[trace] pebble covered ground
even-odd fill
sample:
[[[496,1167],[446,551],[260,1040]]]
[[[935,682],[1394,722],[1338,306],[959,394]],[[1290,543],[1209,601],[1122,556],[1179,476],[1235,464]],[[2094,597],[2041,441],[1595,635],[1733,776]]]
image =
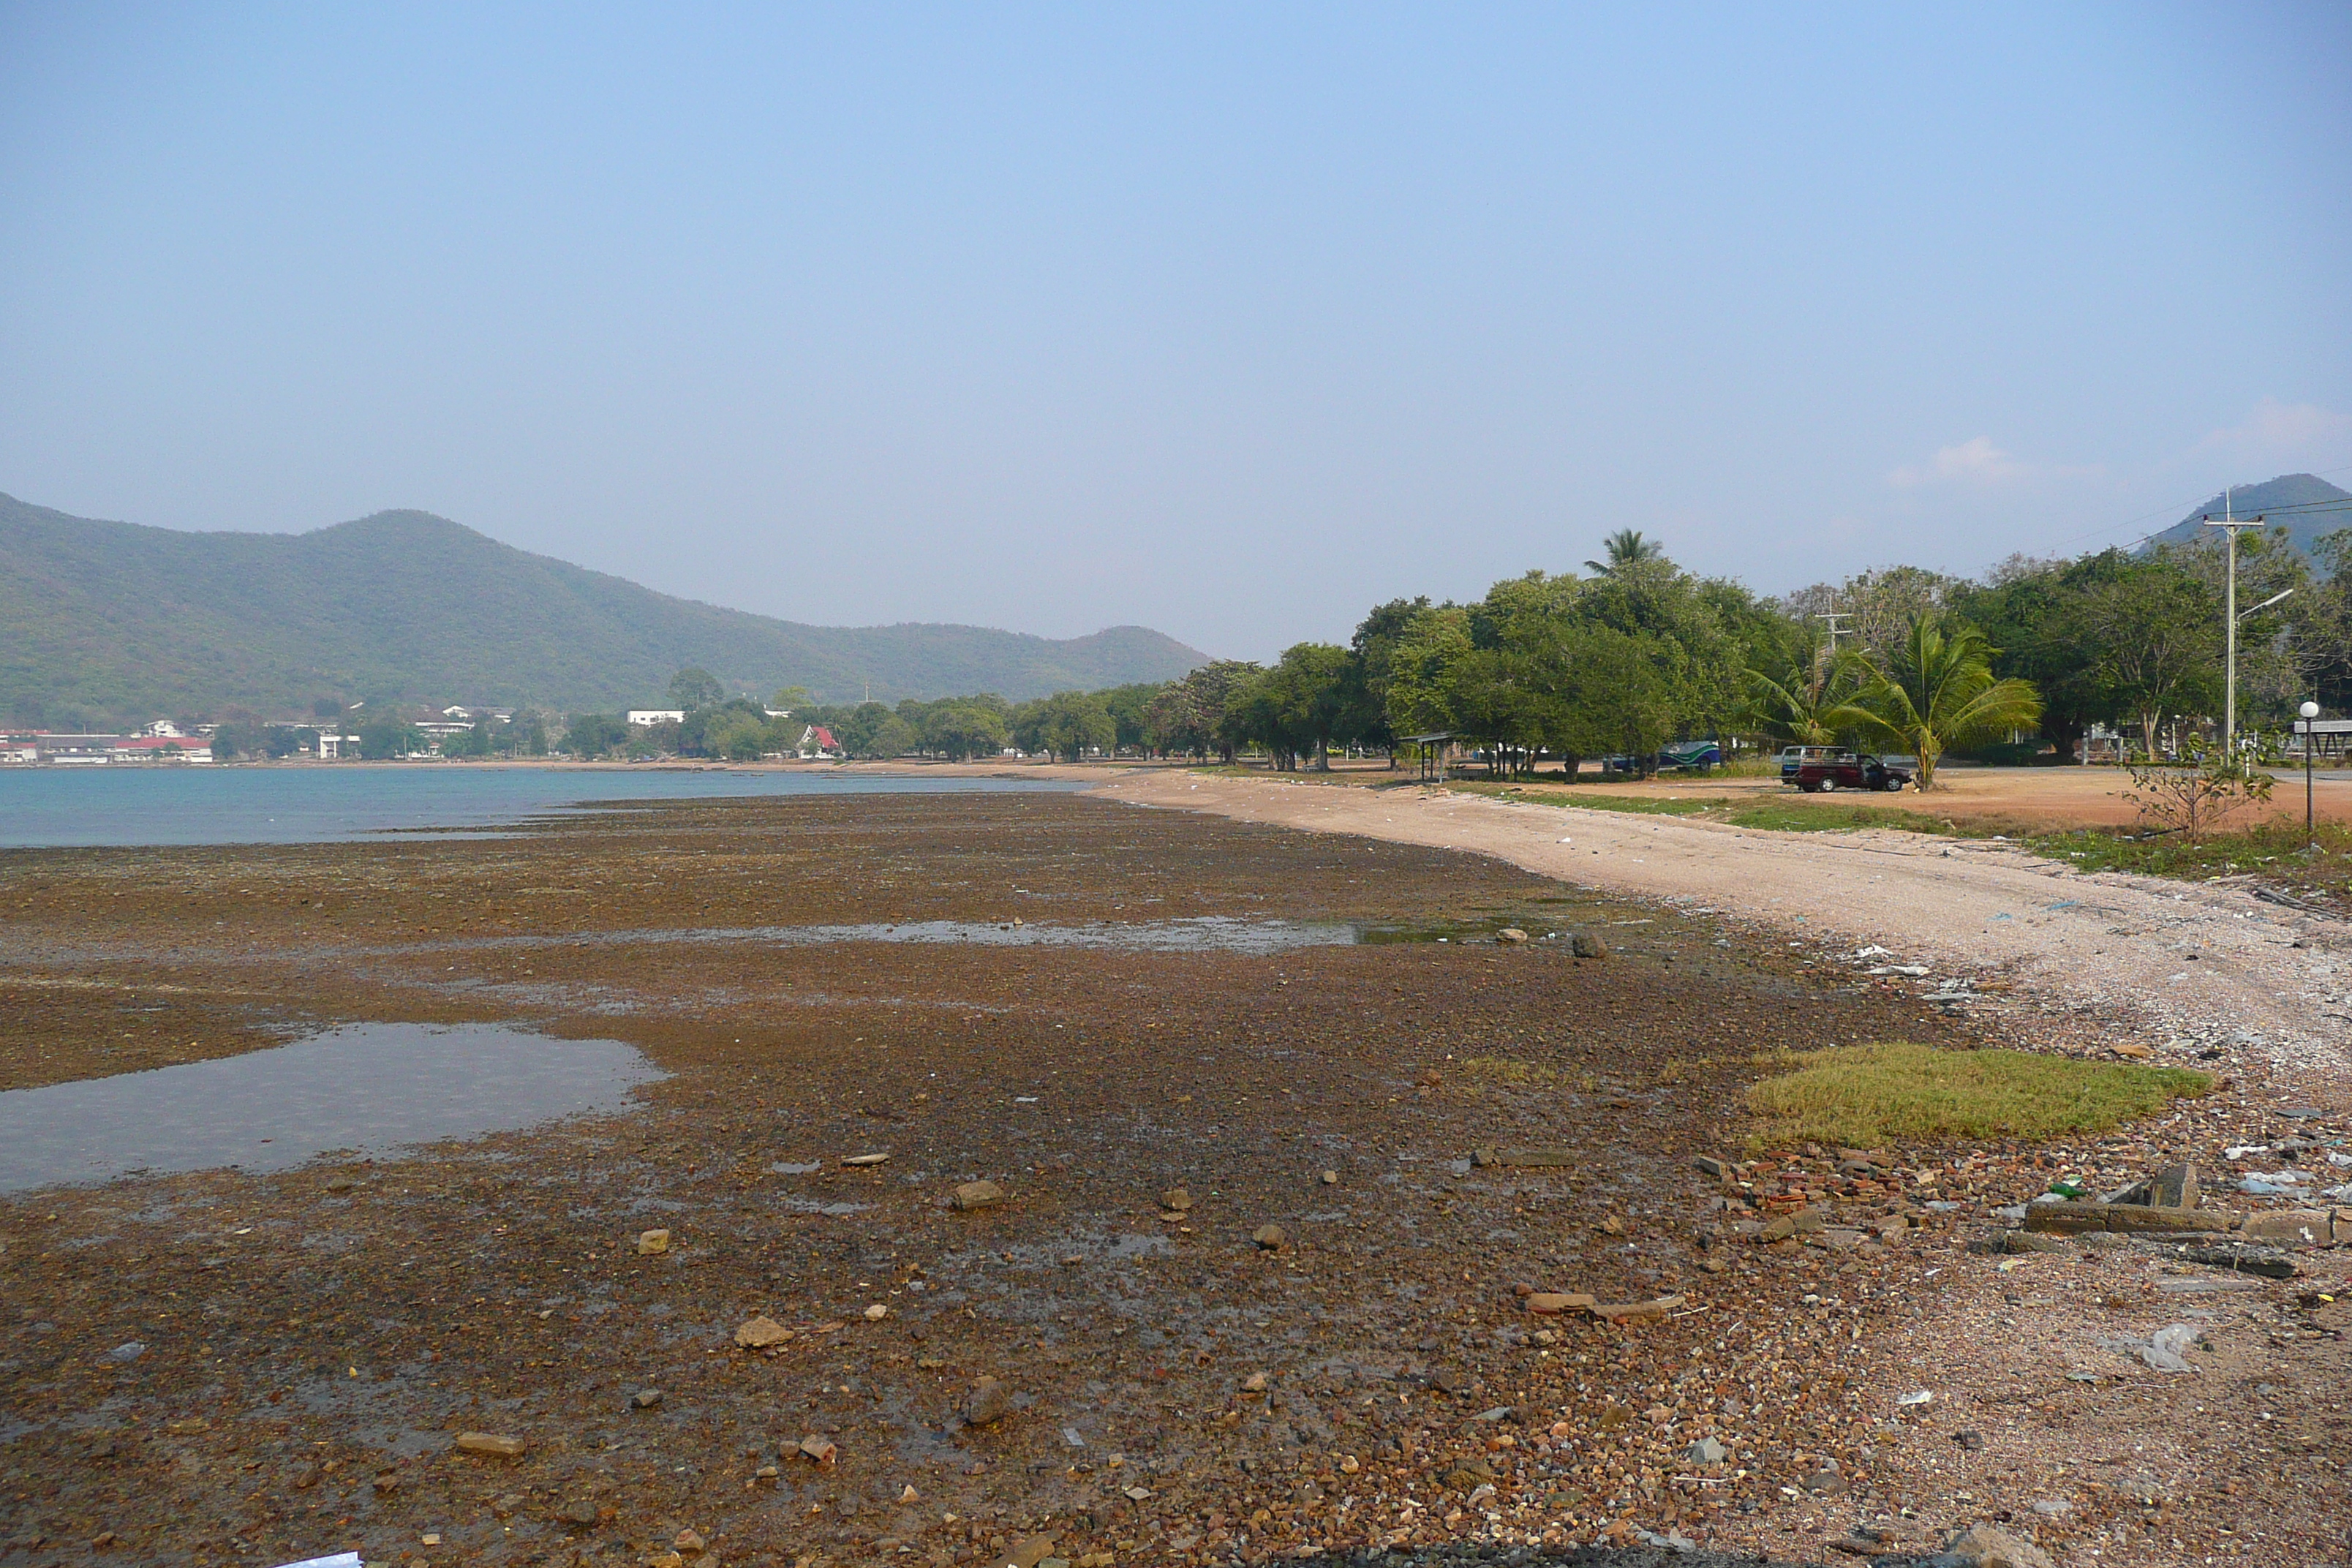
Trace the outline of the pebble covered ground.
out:
[[[667,1072],[639,1113],[270,1174],[206,1172],[0,1198],[0,1563],[268,1563],[341,1549],[399,1563],[1209,1563],[1417,1551],[1434,1563],[1607,1546],[1624,1563],[1695,1545],[1800,1561],[1928,1552],[1972,1524],[2002,1529],[2069,1563],[2324,1562],[2345,1554],[2345,1300],[2337,1253],[2304,1255],[2284,1280],[2214,1269],[2147,1243],[1986,1253],[2009,1208],[2065,1176],[2122,1184],[2161,1159],[2200,1159],[2218,1184],[2288,1163],[2324,1172],[2345,1121],[2290,1116],[2255,1077],[2111,1137],[2044,1147],[1748,1150],[1743,1096],[1773,1051],[1883,1037],[2113,1053],[2116,1030],[2062,1009],[1939,1005],[1878,963],[1710,914],[1591,894],[1477,857],[1046,795],[928,795],[684,804],[583,815],[512,836],[312,847],[12,853],[0,858],[0,1085],[16,1089],[248,1050],[344,1020],[495,1021],[635,1044]],[[1097,931],[1095,944],[904,940],[917,921]],[[2179,1321],[2193,1372],[2158,1373],[2137,1350]],[[1224,944],[1171,951],[1152,935],[1210,921]],[[1299,926],[1346,927],[1365,941],[1286,946]],[[774,927],[889,927],[810,943]],[[1801,1212],[1827,1222],[1778,1240],[1759,1227]]]

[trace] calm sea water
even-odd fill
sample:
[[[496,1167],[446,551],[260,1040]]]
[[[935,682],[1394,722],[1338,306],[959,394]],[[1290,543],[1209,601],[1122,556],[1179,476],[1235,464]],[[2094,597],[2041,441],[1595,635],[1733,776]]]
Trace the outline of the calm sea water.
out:
[[[347,841],[390,830],[495,826],[567,806],[618,800],[825,795],[1045,791],[1082,788],[1084,783],[977,777],[654,769],[609,770],[437,764],[34,768],[0,769],[0,847]]]
[[[387,1156],[407,1146],[533,1126],[566,1117],[621,1113],[635,1108],[631,1090],[666,1076],[627,1044],[611,1040],[572,1041],[488,1025],[435,1026],[396,1023],[350,1025],[299,1042],[225,1058],[0,1093],[0,1193],[63,1183],[102,1182],[133,1171],[178,1172],[228,1166],[265,1172],[290,1168],[331,1149]]]

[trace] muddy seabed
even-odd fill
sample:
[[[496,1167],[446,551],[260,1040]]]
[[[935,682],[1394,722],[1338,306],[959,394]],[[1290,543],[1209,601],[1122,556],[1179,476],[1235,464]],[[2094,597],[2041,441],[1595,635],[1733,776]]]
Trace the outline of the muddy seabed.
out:
[[[26,1088],[257,1049],[358,1021],[498,1025],[634,1045],[663,1073],[634,1112],[265,1174],[215,1170],[0,1199],[0,1563],[265,1563],[353,1548],[375,1563],[640,1563],[703,1540],[686,1563],[998,1562],[1044,1535],[1071,1563],[1217,1561],[1460,1540],[1590,1542],[1613,1524],[1727,1544],[1769,1541],[1791,1479],[1836,1458],[1856,1512],[1947,1504],[1872,1468],[1870,1428],[1845,1385],[1923,1269],[1949,1260],[1949,1231],[1865,1256],[1696,1247],[1714,1191],[1690,1156],[1734,1152],[1756,1052],[1889,1036],[1958,1042],[1964,1026],[1809,964],[1782,940],[1589,895],[1470,856],[1271,829],[1067,795],[940,795],[683,803],[591,814],[499,837],[312,846],[14,852],[0,857],[0,1088]],[[1619,1300],[1682,1294],[1677,1314],[1625,1327],[1525,1314],[1520,1283]],[[854,929],[930,921],[1001,928],[1108,924],[1087,943],[909,940]],[[1203,923],[1352,929],[1363,941],[1171,943],[1151,935]],[[1470,1169],[1476,1145],[1568,1145],[1572,1164]],[[1696,1472],[1679,1452],[1703,1432],[1732,1444],[1732,1461]],[[793,1333],[766,1351],[738,1346],[737,1327],[764,1315]],[[520,1458],[456,1450],[460,1431],[521,1438]],[[950,1194],[982,1179],[1005,1201],[964,1212]],[[1791,1310],[1800,1292],[1835,1288],[1843,1312]],[[772,927],[853,927],[837,941],[781,939]],[[1574,959],[1565,932],[1602,935],[1609,958]]]

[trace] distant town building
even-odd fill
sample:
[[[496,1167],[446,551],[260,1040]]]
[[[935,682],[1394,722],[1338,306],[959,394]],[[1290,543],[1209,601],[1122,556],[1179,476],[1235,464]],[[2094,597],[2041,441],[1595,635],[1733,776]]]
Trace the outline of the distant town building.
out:
[[[209,742],[202,737],[22,731],[9,735],[0,752],[0,762],[12,765],[87,766],[122,764],[208,764],[215,761]]]
[[[806,727],[795,751],[803,760],[832,759],[840,760],[845,755],[844,750],[829,730],[825,726],[811,725]]]
[[[630,710],[625,714],[625,722],[631,726],[643,727],[667,722],[681,722],[686,716],[684,710]]]

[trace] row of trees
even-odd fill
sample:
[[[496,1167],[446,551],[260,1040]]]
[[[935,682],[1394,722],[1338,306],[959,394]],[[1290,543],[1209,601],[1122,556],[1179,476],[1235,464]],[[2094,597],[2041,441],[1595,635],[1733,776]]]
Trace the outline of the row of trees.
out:
[[[1947,752],[2044,736],[2066,755],[2093,724],[2130,730],[2144,754],[2158,754],[2167,732],[2200,729],[2221,706],[2222,555],[2210,541],[2134,554],[2114,549],[2071,560],[2011,559],[1979,582],[1896,567],[1767,600],[1731,582],[1685,573],[1640,533],[1622,531],[1581,574],[1528,572],[1467,605],[1400,599],[1373,608],[1347,644],[1298,643],[1270,666],[1218,660],[1173,681],[1011,703],[992,695],[824,707],[780,692],[781,721],[696,671],[681,674],[686,721],[649,735],[591,715],[574,720],[570,748],[592,755],[635,744],[719,757],[789,752],[810,722],[825,725],[853,757],[987,758],[1009,747],[1064,759],[1116,752],[1227,760],[1261,751],[1281,767],[1326,766],[1335,749],[1387,751],[1437,733],[1486,752],[1501,771],[1616,756],[1643,765],[1673,740],[1736,735],[1899,751],[1918,756],[1925,782]],[[2252,720],[2280,719],[2308,692],[2334,710],[2352,701],[2352,530],[2321,540],[2316,571],[2278,534],[2241,542],[2241,606],[2289,592],[2288,599],[2243,624],[2240,707]]]

